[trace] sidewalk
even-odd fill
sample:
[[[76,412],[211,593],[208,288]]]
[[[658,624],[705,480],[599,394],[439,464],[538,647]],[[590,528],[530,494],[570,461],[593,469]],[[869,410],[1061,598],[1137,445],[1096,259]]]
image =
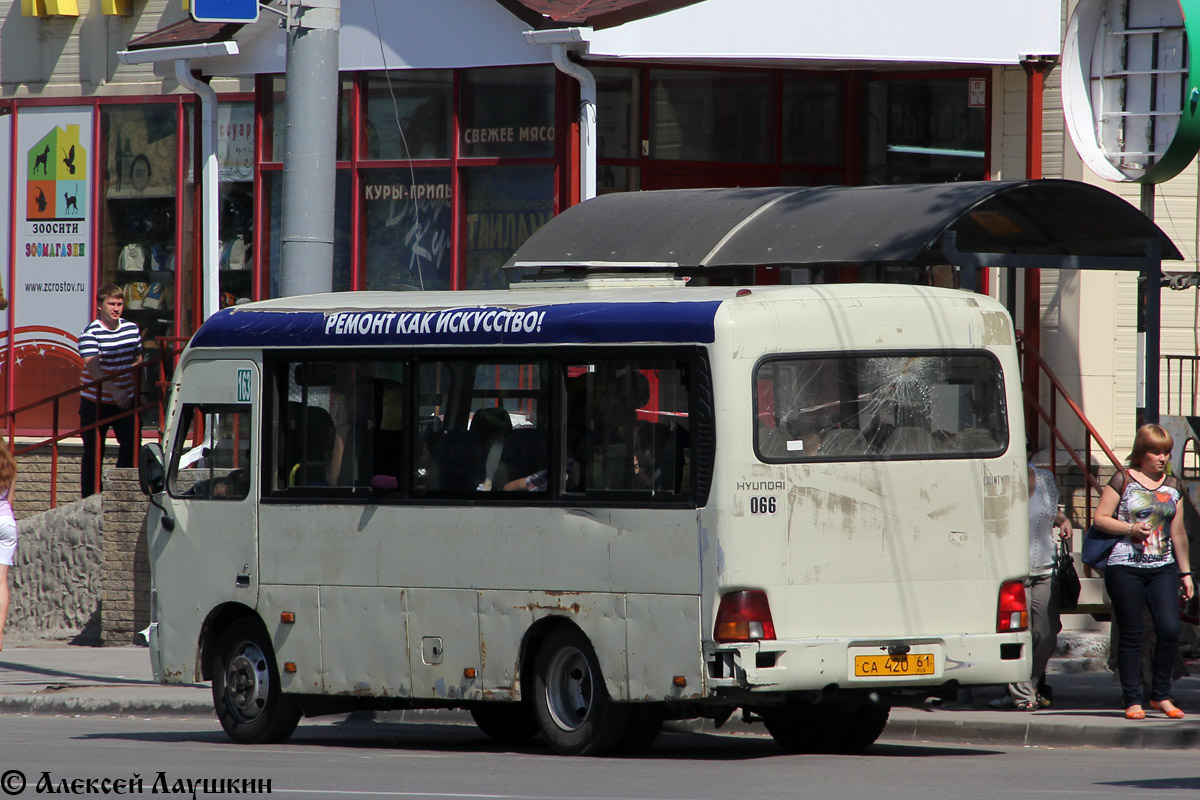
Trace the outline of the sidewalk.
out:
[[[1109,672],[1053,672],[1072,664],[1052,661],[1050,681],[1055,693],[1055,706],[1035,713],[991,710],[986,703],[1004,693],[1002,687],[981,687],[959,698],[969,702],[894,708],[881,742],[927,741],[1003,745],[1134,748],[1184,748],[1200,746],[1200,663],[1191,663],[1192,676],[1175,682],[1175,700],[1190,715],[1182,721],[1171,721],[1150,710],[1146,720],[1135,722],[1123,719],[1119,689]],[[10,641],[0,655],[0,714],[95,714],[119,716],[213,716],[209,684],[165,686],[153,681],[146,647],[83,647],[55,641]],[[380,722],[421,721],[470,722],[464,713],[439,711],[379,714]],[[745,724],[737,714],[721,730],[725,732],[766,734],[761,724]],[[712,722],[680,724],[689,730],[712,731]]]

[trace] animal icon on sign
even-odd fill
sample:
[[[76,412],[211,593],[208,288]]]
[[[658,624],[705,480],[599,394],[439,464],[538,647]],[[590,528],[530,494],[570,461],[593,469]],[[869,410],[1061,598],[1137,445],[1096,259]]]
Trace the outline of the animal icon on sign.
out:
[[[39,165],[43,174],[48,175],[48,158],[51,150],[48,145],[36,156],[33,169],[33,173],[37,173]]]
[[[37,190],[37,195],[35,198],[35,202],[38,208],[39,213],[44,213],[46,209],[48,201],[40,186]]]
[[[71,144],[69,150],[64,151],[65,154],[62,160],[63,164],[67,167],[69,174],[74,175],[76,171],[75,160],[75,146]]]
[[[78,190],[75,195],[71,195],[64,191],[65,204],[64,213],[74,209],[75,214],[79,213],[77,202]]]

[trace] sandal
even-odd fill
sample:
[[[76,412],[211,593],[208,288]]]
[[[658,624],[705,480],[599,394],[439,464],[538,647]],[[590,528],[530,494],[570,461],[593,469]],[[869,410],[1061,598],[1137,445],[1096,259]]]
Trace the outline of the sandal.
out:
[[[1027,700],[1016,700],[1009,695],[1005,695],[989,702],[988,706],[994,709],[1009,710],[1034,711],[1038,709],[1038,705],[1035,701]]]
[[[1125,718],[1129,720],[1141,720],[1146,718],[1146,713],[1140,705],[1133,705],[1125,709]]]
[[[1185,713],[1180,709],[1174,705],[1170,699],[1165,699],[1161,701],[1150,700],[1150,706],[1156,710],[1161,711],[1170,719],[1181,719],[1185,717]]]

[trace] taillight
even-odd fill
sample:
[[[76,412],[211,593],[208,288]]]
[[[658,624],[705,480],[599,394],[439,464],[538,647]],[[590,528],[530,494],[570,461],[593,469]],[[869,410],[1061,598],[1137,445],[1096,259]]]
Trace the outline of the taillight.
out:
[[[760,590],[743,590],[725,594],[721,599],[714,628],[714,639],[719,642],[742,642],[776,638],[771,614],[766,594]]]
[[[1002,584],[999,595],[997,626],[997,632],[1022,631],[1028,629],[1028,605],[1023,581],[1010,581]]]

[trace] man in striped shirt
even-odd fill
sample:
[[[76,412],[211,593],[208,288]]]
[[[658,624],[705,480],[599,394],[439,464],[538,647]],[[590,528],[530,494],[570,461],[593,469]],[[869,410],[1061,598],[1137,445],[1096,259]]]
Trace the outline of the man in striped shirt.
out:
[[[117,467],[133,467],[134,415],[110,421],[111,417],[133,406],[136,402],[134,375],[130,368],[141,364],[142,339],[137,325],[122,318],[124,307],[124,291],[115,284],[109,283],[99,288],[96,294],[98,317],[85,328],[79,339],[79,352],[83,362],[82,380],[84,384],[101,379],[112,373],[121,373],[99,385],[83,388],[81,395],[80,420],[82,429],[101,421],[97,428],[83,431],[83,455],[81,469],[81,497],[88,497],[97,491],[98,466],[103,461],[104,443],[110,426],[118,442]]]

